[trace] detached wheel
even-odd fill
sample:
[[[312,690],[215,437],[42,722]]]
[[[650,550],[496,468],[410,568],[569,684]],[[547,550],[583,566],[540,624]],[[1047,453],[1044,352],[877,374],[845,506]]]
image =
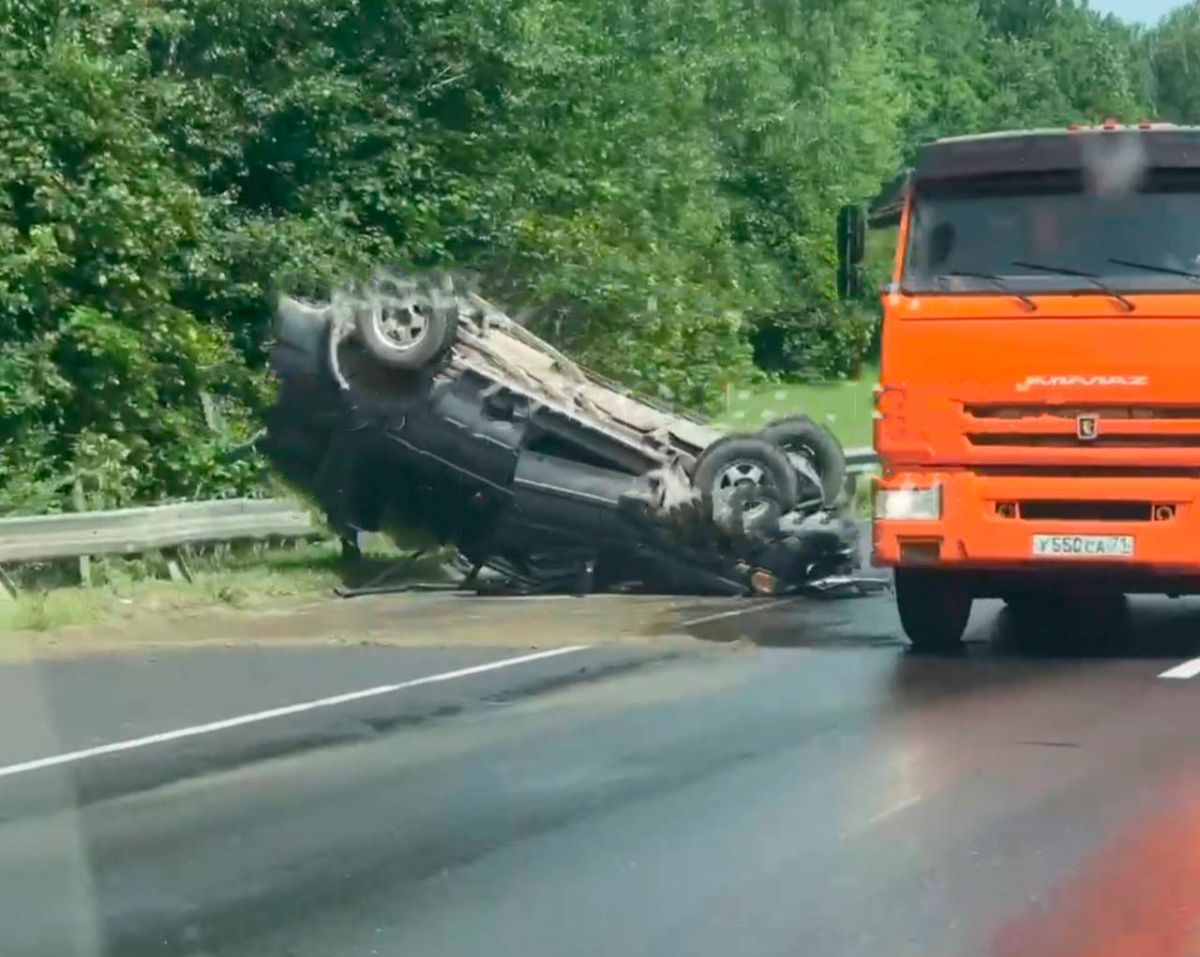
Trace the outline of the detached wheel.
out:
[[[732,506],[734,491],[748,487],[769,489],[780,515],[796,506],[798,495],[798,476],[787,456],[774,444],[758,436],[746,435],[732,435],[718,440],[701,453],[692,476],[692,484],[699,492],[704,503],[707,515],[721,523]],[[756,518],[752,504],[748,514],[743,507],[742,520],[753,523]]]
[[[383,365],[400,370],[415,371],[434,363],[454,345],[458,321],[458,304],[449,282],[386,279],[373,283],[356,314],[355,323],[359,337],[372,357]]]
[[[845,455],[841,445],[830,431],[805,416],[794,416],[774,422],[763,429],[760,434],[765,439],[773,443],[785,452],[801,475],[808,475],[810,471],[806,464],[819,475],[821,490],[826,504],[832,503],[841,493],[844,486],[846,471]],[[803,462],[797,462],[796,458],[802,458]]]
[[[953,574],[924,569],[896,568],[895,573],[895,591],[899,615],[905,633],[917,652],[948,652],[960,648],[973,601],[971,594]]]

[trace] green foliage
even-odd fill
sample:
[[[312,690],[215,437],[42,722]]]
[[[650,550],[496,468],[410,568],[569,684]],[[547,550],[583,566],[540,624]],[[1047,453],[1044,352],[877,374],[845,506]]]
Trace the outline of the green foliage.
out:
[[[259,0],[0,0],[0,333],[0,510],[64,507],[76,477],[107,504],[253,490],[256,464],[226,455],[252,432],[264,398],[270,296],[280,287],[314,295],[371,264],[465,267],[480,275],[487,291],[586,362],[637,387],[695,406],[711,406],[724,382],[752,377],[753,365],[788,376],[852,376],[873,337],[874,312],[834,299],[833,215],[839,204],[869,198],[921,141],[947,133],[1146,115],[1153,92],[1169,116],[1194,116],[1189,70],[1200,35],[1195,5],[1172,16],[1171,29],[1145,36],[1089,10],[1078,0]]]
[[[1193,0],[1178,7],[1163,19],[1158,28],[1145,41],[1152,67],[1158,111],[1162,119],[1182,123],[1194,124],[1200,122],[1200,40],[1200,2]]]

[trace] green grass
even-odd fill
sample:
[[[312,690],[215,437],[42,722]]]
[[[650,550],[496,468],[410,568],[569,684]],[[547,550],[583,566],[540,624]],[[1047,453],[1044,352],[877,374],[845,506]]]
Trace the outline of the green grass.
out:
[[[830,428],[846,448],[871,446],[872,439],[873,388],[879,378],[876,368],[865,368],[859,380],[827,383],[786,383],[749,387],[730,387],[728,408],[718,416],[716,423],[731,430],[754,431],[770,420],[797,414],[804,414]]]
[[[339,543],[328,541],[286,546],[219,549],[186,560],[193,581],[172,581],[165,577],[161,563],[143,558],[94,560],[92,566],[94,584],[88,588],[63,582],[62,565],[55,569],[29,569],[18,577],[21,587],[17,599],[0,600],[0,631],[23,630],[46,631],[72,625],[86,625],[132,617],[210,607],[264,608],[292,599],[329,594],[344,578]],[[353,570],[355,579],[369,578],[404,554],[376,535],[376,541]],[[412,575],[425,578],[436,577],[443,555],[432,554],[413,567]]]

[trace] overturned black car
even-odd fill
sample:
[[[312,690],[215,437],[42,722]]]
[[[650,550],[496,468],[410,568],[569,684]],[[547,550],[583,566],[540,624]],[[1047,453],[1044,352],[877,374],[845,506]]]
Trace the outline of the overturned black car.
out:
[[[783,593],[822,577],[848,572],[856,563],[855,525],[839,512],[846,462],[833,434],[802,416],[781,419],[756,434],[726,435],[691,416],[679,415],[590,373],[473,293],[461,293],[449,278],[379,276],[317,305],[285,297],[279,301],[272,364],[279,383],[278,400],[268,415],[265,449],[280,474],[320,504],[334,527],[347,538],[361,531],[422,532],[456,548],[475,572],[488,568],[519,590],[593,590],[635,588],[663,593]]]

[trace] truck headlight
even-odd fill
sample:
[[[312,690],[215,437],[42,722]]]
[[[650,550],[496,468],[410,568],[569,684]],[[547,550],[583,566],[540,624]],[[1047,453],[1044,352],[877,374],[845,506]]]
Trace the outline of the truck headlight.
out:
[[[921,488],[878,489],[875,497],[875,513],[878,518],[894,520],[935,520],[941,518],[942,498],[942,489],[940,485],[934,485],[929,487]]]

